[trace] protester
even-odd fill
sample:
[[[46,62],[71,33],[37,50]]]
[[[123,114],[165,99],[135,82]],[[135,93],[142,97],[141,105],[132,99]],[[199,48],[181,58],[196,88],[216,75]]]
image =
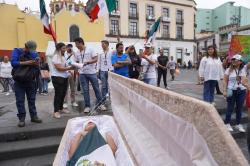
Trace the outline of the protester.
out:
[[[36,52],[37,44],[33,41],[29,41],[25,43],[25,48],[15,48],[12,53],[12,57],[11,64],[13,68],[12,73],[14,81],[15,79],[14,87],[16,100],[16,104],[18,112],[17,116],[18,116],[19,120],[18,127],[24,127],[25,125],[26,112],[25,109],[25,94],[26,94],[28,102],[30,116],[31,118],[31,122],[37,123],[41,123],[43,121],[42,120],[38,118],[35,104],[36,98],[36,81],[35,79],[38,74],[39,70],[38,67],[39,63],[37,59],[38,59],[38,55]]]
[[[200,64],[199,71],[199,75],[202,81],[204,81],[204,86],[203,97],[204,101],[208,102],[214,105],[215,105],[214,100],[214,92],[217,82],[223,78],[223,72],[222,63],[219,58],[217,54],[216,48],[213,46],[209,46],[207,50],[207,56],[203,57]]]
[[[170,62],[168,62],[168,65],[167,65],[170,70],[171,78],[172,76],[172,81],[174,81],[175,77],[175,71],[177,67],[177,64],[174,60],[172,55],[170,58]]]
[[[122,43],[117,43],[116,46],[117,53],[113,55],[112,56],[112,64],[114,68],[114,73],[118,74],[125,77],[129,77],[129,70],[128,66],[131,65],[131,61],[128,55],[123,53],[123,50],[124,48]]]
[[[55,90],[54,101],[54,118],[60,119],[61,117],[61,113],[69,113],[69,111],[64,109],[63,110],[63,105],[64,99],[66,95],[68,84],[68,79],[69,75],[68,71],[72,70],[73,68],[69,66],[66,65],[66,60],[64,56],[65,50],[66,52],[66,47],[64,43],[59,43],[57,44],[56,45],[56,50],[52,59],[52,72],[51,74],[52,78],[52,82]]]
[[[89,86],[89,82],[90,82],[94,90],[97,101],[98,108],[102,111],[106,111],[108,109],[101,103],[103,102],[100,90],[97,76],[96,71],[96,65],[98,58],[97,54],[94,51],[94,50],[89,47],[86,47],[83,39],[79,37],[74,40],[77,48],[78,48],[78,50],[75,57],[77,61],[81,63],[75,64],[71,64],[76,66],[79,68],[81,87],[82,85],[84,98],[85,103],[85,107],[84,112],[89,114],[90,110],[90,101]]]
[[[69,88],[70,88],[70,97],[72,106],[77,107],[78,107],[78,104],[76,102],[76,75],[75,70],[69,70],[71,71],[67,71],[69,72],[68,83],[69,85],[67,87],[67,92]],[[75,61],[75,57],[73,49],[73,45],[72,44],[68,44],[66,48],[67,49],[65,53],[65,57],[66,61],[70,59],[70,60]],[[66,95],[64,101],[63,108],[65,108],[65,110],[68,106],[68,96],[67,94],[69,93],[66,93]]]
[[[233,129],[230,124],[231,120],[231,115],[234,109],[236,103],[236,124],[235,128],[239,130],[241,132],[245,132],[245,130],[241,124],[241,120],[243,108],[244,103],[246,95],[246,87],[248,86],[246,76],[246,71],[243,69],[244,65],[242,61],[242,56],[238,54],[232,58],[232,63],[230,67],[225,71],[224,82],[224,87],[225,87],[224,91],[224,95],[227,99],[227,109],[225,121],[226,126],[228,130],[229,131],[233,131]]]
[[[12,69],[11,62],[10,64],[8,56],[4,56],[4,61],[2,62],[0,62],[0,76],[3,83],[3,88],[5,89],[2,91],[7,93],[4,95],[8,96],[13,89],[14,91],[14,81],[13,81],[11,73]]]
[[[152,52],[152,48],[151,44],[146,44],[145,46],[145,50],[143,54],[142,55],[142,61],[141,61],[143,77],[143,82],[147,84],[154,85],[156,86],[156,72],[157,56]]]
[[[188,63],[188,68],[189,70],[193,68],[193,66],[191,60],[189,60]]]
[[[113,70],[111,59],[112,55],[111,51],[109,49],[109,42],[106,40],[101,41],[103,52],[99,54],[98,59],[98,63],[97,63],[99,71],[99,76],[101,80],[102,84],[102,88],[101,90],[103,99],[106,99],[109,95],[108,77],[108,72]]]
[[[130,46],[128,52],[129,57],[131,61],[131,65],[129,65],[129,78],[138,79],[140,73],[141,65],[141,58],[137,54],[134,46]]]
[[[46,59],[45,57],[41,57],[40,65],[41,77],[41,94],[44,95],[48,95],[48,83],[50,80],[50,73],[49,73],[50,71],[48,63],[47,64]]]
[[[158,75],[157,86],[160,87],[161,79],[162,75],[163,76],[163,80],[165,88],[168,89],[167,84],[167,71],[168,57],[166,56],[164,56],[164,50],[162,49],[159,50],[160,56],[159,55],[157,59],[158,71]]]

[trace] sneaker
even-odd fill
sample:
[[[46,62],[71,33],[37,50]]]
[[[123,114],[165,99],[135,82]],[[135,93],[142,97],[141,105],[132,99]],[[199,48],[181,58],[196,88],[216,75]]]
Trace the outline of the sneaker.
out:
[[[46,92],[42,93],[42,95],[47,96],[48,94],[49,93],[44,93]]]
[[[107,111],[107,109],[104,105],[100,105],[99,108],[101,111]]]
[[[63,106],[64,110],[65,109],[68,107],[67,103],[64,103]]]
[[[167,86],[165,86],[165,89],[169,90],[171,89]]]
[[[18,127],[25,127],[25,121],[21,120],[20,120],[18,124]]]
[[[238,125],[236,125],[235,128],[241,132],[246,132],[242,125],[240,124]]]
[[[90,107],[86,107],[84,110],[84,113],[89,113],[90,111]]]
[[[55,112],[53,116],[54,118],[59,119],[61,118],[61,116],[59,112]]]
[[[31,122],[36,123],[42,123],[42,120],[40,119],[36,116],[36,117],[31,118]]]
[[[232,132],[233,130],[233,129],[230,124],[226,124],[226,127],[228,131]]]
[[[11,94],[8,92],[4,95],[9,96]]]
[[[61,110],[60,109],[60,113],[65,114],[69,114],[71,112],[69,110],[65,109]]]
[[[78,107],[78,104],[75,102],[73,102],[72,105],[74,107]]]

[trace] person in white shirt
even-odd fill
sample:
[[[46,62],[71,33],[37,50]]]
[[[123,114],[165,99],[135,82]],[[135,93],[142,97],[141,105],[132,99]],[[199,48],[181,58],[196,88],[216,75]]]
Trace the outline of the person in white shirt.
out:
[[[245,71],[243,62],[242,61],[242,56],[238,54],[232,57],[232,63],[230,67],[226,69],[224,79],[224,95],[227,99],[227,110],[226,114],[225,121],[226,126],[229,131],[233,131],[233,129],[230,124],[231,120],[231,115],[234,109],[236,103],[236,124],[235,128],[239,130],[241,132],[245,132],[245,130],[241,124],[241,118],[246,95],[246,90],[248,86],[246,75],[246,71]]]
[[[102,103],[102,98],[99,86],[96,69],[96,65],[98,58],[97,54],[96,54],[92,48],[86,47],[83,39],[79,37],[74,40],[77,48],[78,48],[78,50],[75,55],[76,61],[80,63],[72,63],[70,64],[78,68],[79,68],[80,78],[80,80],[83,90],[84,99],[85,103],[85,107],[84,112],[89,114],[90,110],[90,101],[89,86],[89,82],[90,82],[94,90],[97,101],[97,105],[100,110],[103,111],[107,110],[105,106]]]
[[[103,40],[102,42],[101,40],[102,49],[103,47],[103,52],[98,55],[98,58],[97,67],[99,70],[99,76],[101,80],[102,84],[102,96],[105,100],[109,94],[108,77],[108,72],[113,70],[113,68],[111,60],[112,54],[110,50],[109,49],[109,42],[107,40]]]
[[[147,84],[154,85],[156,86],[156,77],[157,79],[156,69],[157,55],[153,54],[153,52],[151,44],[146,44],[145,46],[145,50],[141,57],[142,58],[141,63],[142,67],[142,71],[144,74],[143,82]]]
[[[76,102],[75,95],[76,97],[76,75],[74,70],[67,71],[69,72],[68,82],[69,80],[69,86],[67,88],[67,92],[70,87],[70,94],[71,102],[72,106],[76,107],[79,105]],[[66,52],[65,53],[65,57],[66,61],[70,59],[70,60],[75,61],[75,57],[73,49],[73,45],[72,44],[68,44],[66,48],[67,48]],[[67,93],[64,100],[63,108],[67,109],[66,108],[68,107],[67,102],[68,104],[68,97]]]
[[[171,55],[170,60],[168,63],[168,65],[167,65],[170,70],[170,73],[172,77],[172,81],[174,81],[175,77],[175,71],[177,67],[177,64],[173,58],[173,55],[172,57]]]
[[[10,86],[13,91],[14,89],[14,81],[13,81],[11,73],[12,69],[11,62],[10,64],[8,56],[4,56],[4,61],[0,63],[0,76],[3,82],[4,90],[3,92],[6,92],[6,96],[7,96],[11,93],[8,92],[11,92],[10,88]]]
[[[54,118],[58,118],[57,119],[61,118],[60,112],[61,113],[69,113],[69,111],[63,109],[63,105],[64,99],[66,95],[68,84],[68,79],[69,75],[68,71],[72,70],[73,68],[74,67],[67,66],[65,57],[64,56],[65,50],[66,52],[66,47],[64,43],[59,43],[57,44],[56,45],[56,49],[55,54],[52,59],[52,72],[51,74],[52,78],[52,82],[55,90],[54,103]]]
[[[213,46],[209,46],[207,52],[207,56],[203,57],[200,63],[199,72],[200,80],[203,81],[204,81],[204,86],[203,97],[204,101],[208,102],[214,105],[214,93],[216,85],[219,80],[222,80],[224,75],[223,70],[222,63],[220,59],[217,54],[216,48]]]

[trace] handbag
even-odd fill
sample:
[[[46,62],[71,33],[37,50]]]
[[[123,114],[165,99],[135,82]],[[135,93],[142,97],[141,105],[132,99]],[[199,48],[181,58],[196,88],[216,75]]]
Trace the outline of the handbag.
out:
[[[47,70],[41,70],[40,73],[41,73],[41,77],[44,79],[50,79],[50,72]]]

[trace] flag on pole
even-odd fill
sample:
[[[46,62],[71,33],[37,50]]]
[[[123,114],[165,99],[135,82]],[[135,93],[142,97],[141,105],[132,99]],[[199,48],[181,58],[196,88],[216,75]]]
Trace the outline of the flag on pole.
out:
[[[56,36],[55,31],[54,31],[52,26],[49,20],[49,17],[46,10],[46,6],[44,0],[40,0],[40,12],[41,14],[40,18],[43,24],[44,28],[44,33],[51,35],[55,43],[57,42],[56,40]]]
[[[159,17],[156,22],[152,25],[150,29],[146,31],[146,37],[145,44],[149,44],[150,42],[152,45],[156,37],[156,34],[158,30],[160,27],[161,17]]]
[[[92,21],[93,21],[100,17],[101,16],[103,16],[110,13],[116,9],[116,0],[88,0],[87,4],[86,5],[85,11],[87,15],[88,15],[91,20]]]

